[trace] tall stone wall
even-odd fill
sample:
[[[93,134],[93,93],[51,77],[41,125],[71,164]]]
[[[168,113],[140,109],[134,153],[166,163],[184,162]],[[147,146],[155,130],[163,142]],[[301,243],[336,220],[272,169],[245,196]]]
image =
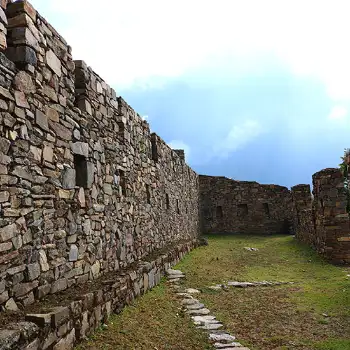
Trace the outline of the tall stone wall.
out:
[[[26,0],[7,4],[6,11],[1,13],[1,20],[7,24],[6,50],[0,54],[0,244],[0,308],[22,308],[48,295],[66,290],[75,285],[94,280],[109,272],[125,268],[157,251],[186,242],[191,242],[197,237],[199,230],[198,191],[198,176],[186,165],[183,154],[173,150],[158,136],[150,132],[149,125],[90,68],[82,61],[73,61],[70,48],[63,38],[35,10]]]
[[[274,185],[262,185],[256,182],[237,181],[222,177],[205,176],[199,175],[201,224],[202,231],[206,233],[256,233],[260,234],[277,233],[289,233],[293,218],[292,207],[292,200],[290,191],[285,187]]]
[[[311,193],[308,185],[299,185],[292,188],[295,208],[295,223],[296,237],[301,241],[311,246],[329,261],[341,264],[346,263],[350,263],[350,224],[349,215],[346,211],[347,201],[347,197],[344,188],[344,181],[340,170],[335,168],[329,168],[313,174],[313,200],[311,200]]]

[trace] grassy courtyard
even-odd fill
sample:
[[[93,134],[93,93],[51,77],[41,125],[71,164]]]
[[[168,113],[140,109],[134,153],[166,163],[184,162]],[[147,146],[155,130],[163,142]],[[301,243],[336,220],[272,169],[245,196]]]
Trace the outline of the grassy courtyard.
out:
[[[350,287],[349,268],[332,266],[322,260],[308,248],[298,243],[290,236],[263,237],[259,236],[228,235],[209,237],[209,245],[195,250],[191,253],[176,267],[186,273],[186,286],[202,290],[199,298],[219,320],[223,321],[228,330],[238,338],[240,342],[254,350],[285,349],[320,350],[350,350]],[[162,283],[123,311],[121,315],[113,316],[107,329],[96,333],[93,338],[81,345],[78,349],[199,349],[211,349],[206,340],[205,335],[194,328],[189,319],[180,312],[178,303],[166,285]],[[210,290],[209,286],[230,281],[292,281],[296,284],[270,287],[238,288],[216,291]],[[244,247],[257,247],[259,251],[247,251]]]

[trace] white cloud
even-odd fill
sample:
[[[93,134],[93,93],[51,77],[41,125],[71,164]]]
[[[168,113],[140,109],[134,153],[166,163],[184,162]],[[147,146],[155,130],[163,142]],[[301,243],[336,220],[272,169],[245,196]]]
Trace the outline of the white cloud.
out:
[[[328,119],[338,121],[343,121],[346,119],[348,112],[347,108],[343,107],[345,106],[338,105],[333,107],[328,117]]]
[[[161,82],[162,78],[177,76],[192,68],[220,62],[220,58],[232,55],[236,57],[259,59],[259,53],[273,53],[289,65],[295,74],[317,76],[326,86],[329,94],[334,100],[350,99],[350,47],[348,43],[350,2],[346,0],[321,1],[317,0],[297,0],[291,1],[269,0],[247,0],[243,1],[217,0],[214,7],[212,0],[180,0],[176,1],[152,0],[125,0],[103,1],[97,6],[95,0],[32,0],[33,5],[54,24],[73,48],[73,54],[75,58],[84,60],[111,85],[122,87],[139,82],[150,84],[154,81]]]
[[[233,126],[223,140],[214,146],[213,151],[213,156],[221,158],[225,158],[229,156],[233,152],[245,146],[254,139],[261,134],[264,130],[262,126],[256,121],[252,120],[247,120],[241,124]]]
[[[185,151],[185,156],[186,162],[188,162],[190,158],[191,152],[190,146],[181,140],[173,140],[169,142],[168,141],[168,145],[173,149],[181,149]]]

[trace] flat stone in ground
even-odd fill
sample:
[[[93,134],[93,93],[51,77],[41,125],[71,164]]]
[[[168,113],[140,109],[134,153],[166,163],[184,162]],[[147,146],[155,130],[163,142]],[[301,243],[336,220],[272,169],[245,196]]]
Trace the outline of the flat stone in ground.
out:
[[[207,315],[203,316],[194,316],[190,317],[192,318],[194,322],[205,322],[212,321],[216,320],[216,317],[211,315]]]
[[[200,293],[200,291],[196,289],[190,288],[189,288],[185,290],[185,293],[194,294]]]
[[[207,315],[211,312],[208,309],[204,308],[197,310],[192,310],[186,311],[187,314],[195,316]]]
[[[211,330],[216,330],[221,328],[224,326],[220,323],[207,323],[203,325],[197,327],[198,329]]]
[[[212,341],[221,342],[228,342],[226,343],[233,342],[235,339],[235,337],[227,333],[213,333],[209,335],[209,339]]]
[[[200,303],[194,303],[196,304],[186,305],[186,308],[189,310],[198,310],[204,308],[204,304]]]
[[[233,348],[242,347],[242,346],[239,342],[225,343],[218,343],[218,342],[214,344],[214,347],[217,349],[222,349],[227,350],[231,348]]]
[[[189,299],[185,299],[181,301],[181,304],[184,305],[191,305],[199,303],[200,302],[196,299],[192,298],[187,298]]]
[[[188,293],[178,292],[180,293],[176,293],[178,297],[183,297],[187,299],[191,299],[191,298],[193,299],[192,295]]]

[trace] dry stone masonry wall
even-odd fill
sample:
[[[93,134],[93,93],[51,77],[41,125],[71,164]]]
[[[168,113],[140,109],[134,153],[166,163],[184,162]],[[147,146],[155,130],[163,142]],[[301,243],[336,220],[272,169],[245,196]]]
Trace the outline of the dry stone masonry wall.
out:
[[[313,175],[313,199],[312,199],[309,185],[299,185],[292,188],[296,215],[295,225],[296,229],[296,235],[299,240],[312,246],[329,261],[339,264],[350,263],[350,226],[349,215],[346,210],[347,204],[347,196],[344,187],[344,181],[343,176],[340,170],[335,168],[329,168],[318,172]]]
[[[232,180],[224,177],[200,176],[199,180],[200,184],[200,200],[201,226],[204,233],[256,233],[260,234],[273,233],[289,233],[291,226],[293,216],[292,209],[292,200],[290,191],[285,187],[274,185],[262,185],[256,182],[240,181]]]
[[[45,296],[66,290],[74,285],[97,279],[101,275],[124,268],[169,245],[175,246],[183,242],[190,242],[197,237],[199,230],[198,195],[198,176],[186,165],[183,153],[173,150],[157,135],[150,132],[149,125],[90,68],[82,61],[73,61],[70,48],[62,37],[35,10],[27,1],[19,1],[6,5],[0,17],[7,29],[5,52],[0,54],[0,204],[0,307],[4,309],[22,308]]]
[[[314,247],[333,262],[350,262],[350,229],[342,178],[338,169],[327,169],[314,175],[314,199],[312,203],[309,186],[295,186],[291,193],[286,187],[231,180],[223,177],[199,176],[186,164],[184,150],[172,150],[124,100],[83,61],[73,61],[70,46],[40,14],[26,1],[11,2],[0,0],[0,323],[0,349],[70,349],[75,341],[83,338],[107,319],[111,312],[118,312],[124,305],[156,284],[167,269],[198,244],[197,238],[200,231],[207,233],[239,232],[246,233],[289,233],[293,224],[297,237]],[[17,322],[9,324],[8,311],[16,311]]]

